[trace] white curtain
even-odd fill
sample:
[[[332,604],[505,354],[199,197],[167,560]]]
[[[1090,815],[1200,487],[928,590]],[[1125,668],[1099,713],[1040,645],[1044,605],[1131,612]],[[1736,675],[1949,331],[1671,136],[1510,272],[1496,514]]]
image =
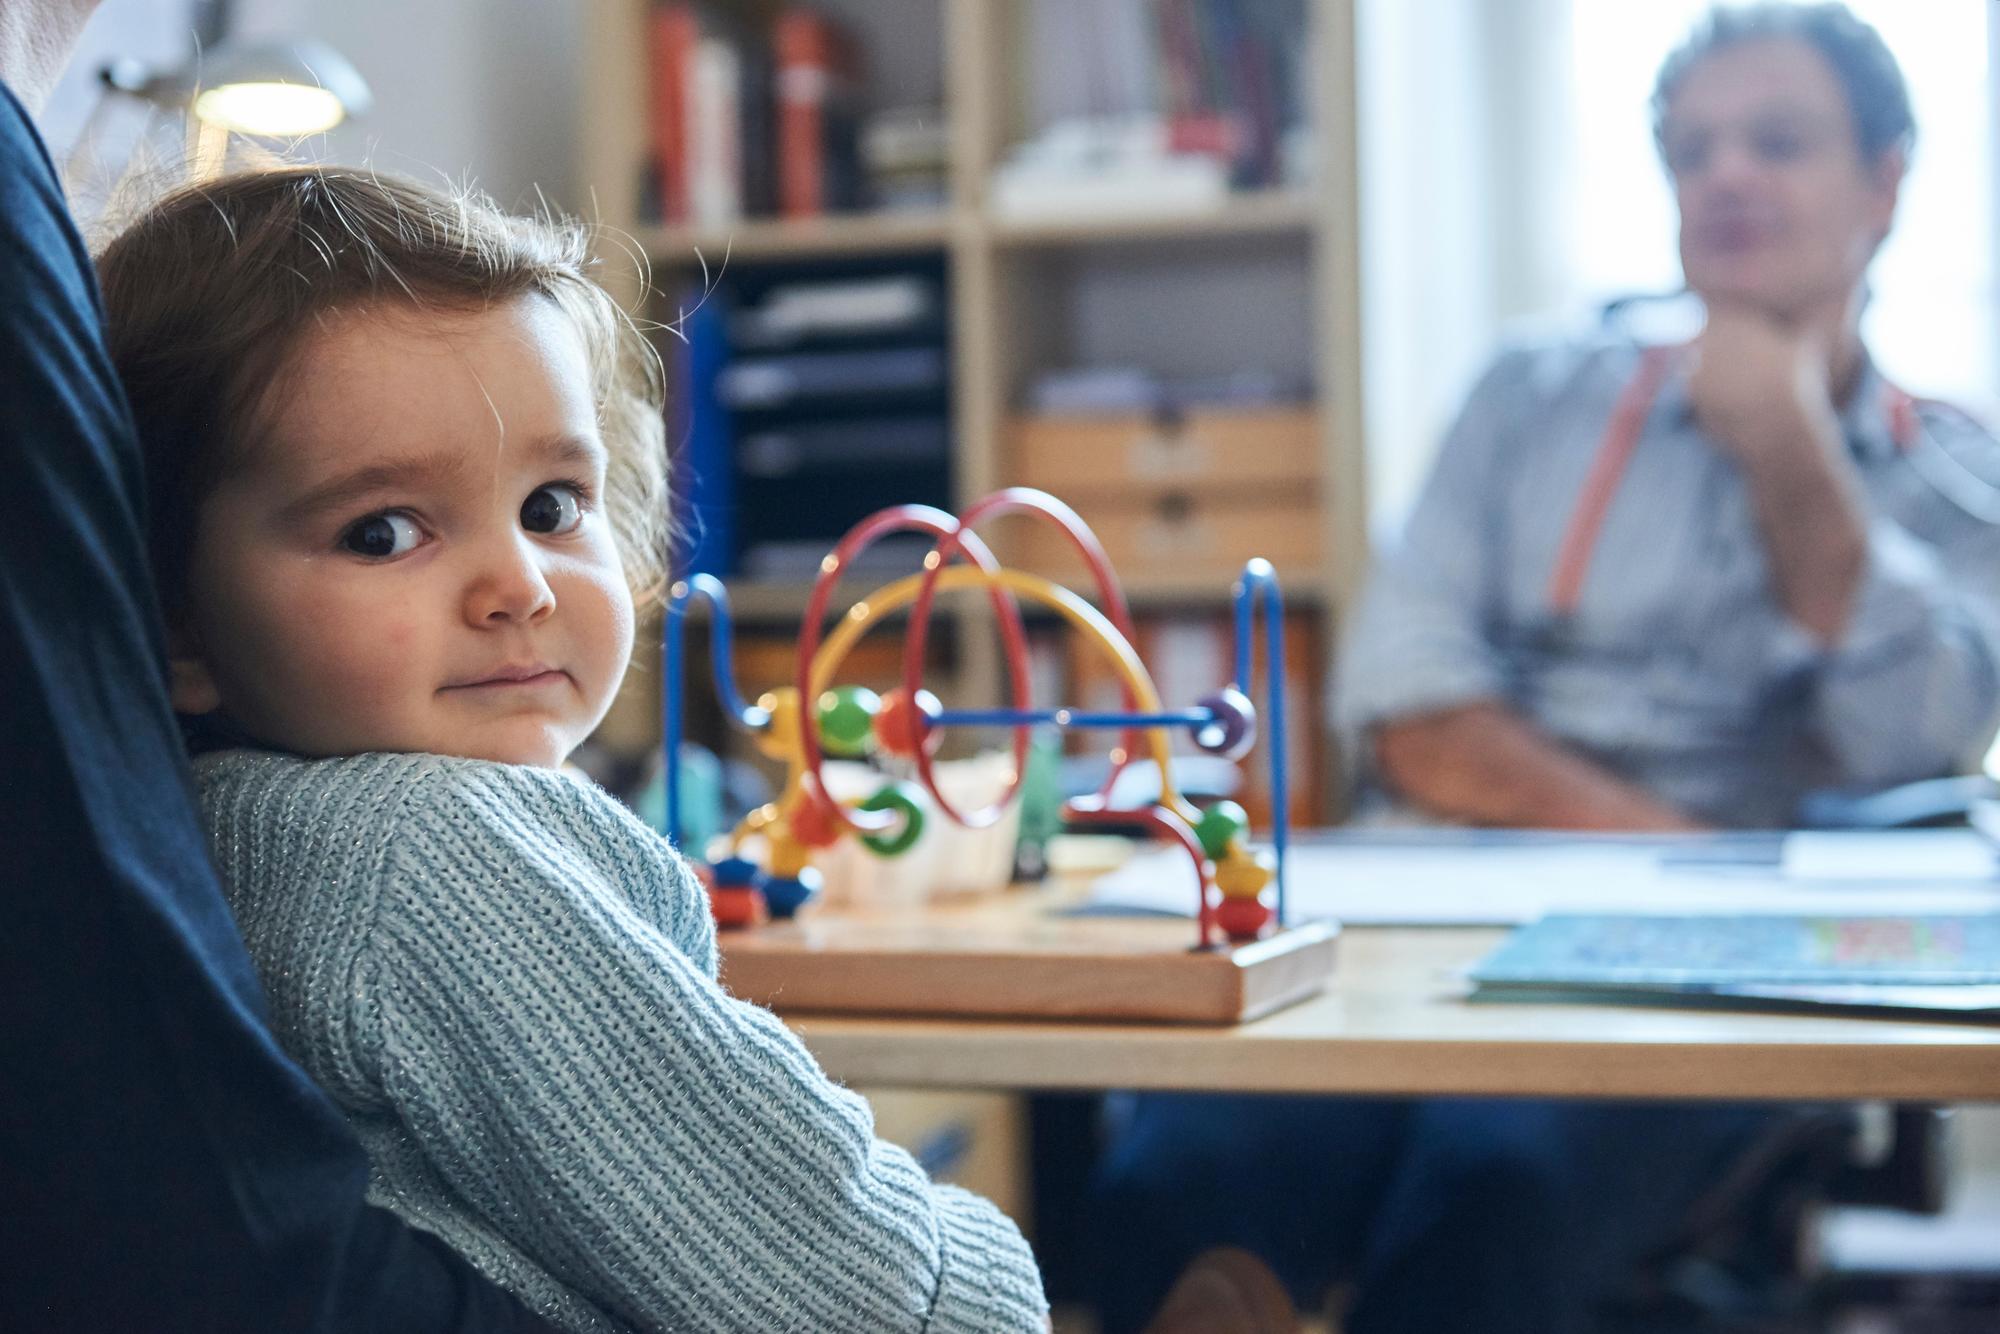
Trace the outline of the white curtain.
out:
[[[1369,459],[1371,525],[1378,533],[1401,521],[1459,398],[1508,328],[1547,309],[1566,275],[1560,219],[1569,175],[1565,100],[1556,94],[1569,64],[1568,0],[1357,0],[1358,122],[1362,227],[1363,362]]]

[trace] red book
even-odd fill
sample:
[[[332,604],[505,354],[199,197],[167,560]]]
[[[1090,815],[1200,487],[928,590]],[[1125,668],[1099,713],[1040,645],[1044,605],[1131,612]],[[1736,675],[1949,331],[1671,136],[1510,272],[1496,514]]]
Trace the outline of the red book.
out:
[[[700,36],[700,22],[690,4],[670,3],[655,7],[649,21],[651,148],[661,203],[662,222],[685,223],[690,219],[690,187],[688,167],[688,90],[694,55]]]
[[[827,109],[837,79],[843,76],[839,35],[827,17],[806,9],[788,9],[776,18],[771,32],[775,68],[777,197],[781,215],[793,218],[816,216],[826,211],[829,205],[827,176],[828,138]]]

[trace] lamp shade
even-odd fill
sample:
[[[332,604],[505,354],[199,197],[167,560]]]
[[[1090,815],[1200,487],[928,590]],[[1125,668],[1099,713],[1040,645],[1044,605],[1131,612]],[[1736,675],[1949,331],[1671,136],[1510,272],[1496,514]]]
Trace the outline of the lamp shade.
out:
[[[293,42],[221,43],[207,51],[192,68],[155,73],[130,60],[115,62],[101,72],[106,85],[170,110],[190,107],[197,120],[220,129],[251,136],[296,137],[320,132],[367,111],[373,99],[365,82],[350,62],[322,42],[306,40]]]
[[[302,41],[238,46],[225,43],[211,51],[201,63],[193,103],[194,114],[203,121],[231,131],[253,136],[294,137],[327,131],[347,117],[364,113],[372,101],[367,85],[349,61],[321,42]]]

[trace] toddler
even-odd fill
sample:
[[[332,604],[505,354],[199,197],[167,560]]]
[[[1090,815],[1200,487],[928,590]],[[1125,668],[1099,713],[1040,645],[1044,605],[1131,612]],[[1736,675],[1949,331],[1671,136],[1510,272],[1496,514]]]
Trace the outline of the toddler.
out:
[[[171,699],[199,738],[197,770],[211,845],[288,1049],[342,1105],[371,1156],[371,1198],[438,1236],[570,1330],[1041,1330],[1046,1312],[1036,1267],[1016,1228],[984,1199],[930,1181],[907,1154],[876,1139],[866,1102],[831,1082],[779,1020],[719,988],[714,930],[703,890],[671,848],[602,791],[558,769],[606,713],[632,650],[635,591],[656,587],[664,478],[661,372],[644,338],[589,277],[579,230],[497,214],[482,203],[357,171],[309,167],[232,176],[167,198],[111,243],[99,261],[112,349],[147,455],[152,560],[168,618]]]

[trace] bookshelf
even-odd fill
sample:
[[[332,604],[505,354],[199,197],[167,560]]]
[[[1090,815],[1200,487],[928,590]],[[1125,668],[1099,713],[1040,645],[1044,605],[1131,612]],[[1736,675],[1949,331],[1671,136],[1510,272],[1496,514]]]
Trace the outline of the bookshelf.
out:
[[[795,220],[752,218],[723,227],[663,226],[644,217],[643,168],[648,159],[648,0],[592,0],[580,150],[594,219],[606,228],[605,260],[634,295],[644,279],[622,256],[642,255],[658,288],[717,267],[915,255],[941,257],[949,288],[951,490],[957,504],[1023,480],[1017,437],[1026,386],[1034,376],[1068,363],[1111,358],[1168,372],[1245,369],[1274,362],[1312,385],[1307,474],[1265,495],[1237,494],[1228,502],[1238,516],[1268,502],[1309,528],[1293,546],[1310,557],[1278,565],[1289,603],[1305,610],[1318,670],[1330,661],[1338,613],[1359,586],[1367,551],[1359,313],[1352,0],[1298,0],[1306,20],[1302,61],[1311,90],[1310,182],[1236,192],[1211,208],[1174,214],[1006,217],[993,205],[992,173],[1024,133],[1023,70],[1029,39],[1022,0],[826,0],[819,7],[853,30],[874,77],[902,99],[939,102],[947,123],[948,178],[944,203],[927,211],[838,214]],[[1128,560],[1120,567],[1141,616],[1222,613],[1228,578]],[[980,617],[953,656],[966,698],[997,695],[1003,670]],[[731,583],[747,615],[774,624],[804,605],[803,582]],[[614,715],[613,730],[637,739],[658,726],[650,673],[641,669],[635,696]],[[1315,819],[1330,817],[1331,758],[1323,741],[1313,761]],[[1067,498],[1095,522],[1090,497]],[[1325,681],[1313,680],[1305,694],[1323,700]],[[1009,526],[994,530],[1004,552]]]

